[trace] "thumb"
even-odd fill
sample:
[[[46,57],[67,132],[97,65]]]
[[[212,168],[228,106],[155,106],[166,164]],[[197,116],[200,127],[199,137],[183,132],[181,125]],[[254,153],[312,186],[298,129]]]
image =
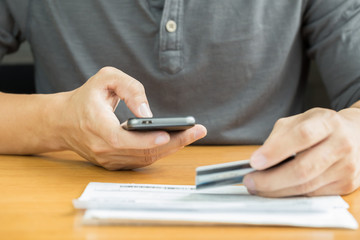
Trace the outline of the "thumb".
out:
[[[111,67],[104,67],[95,75],[97,79],[98,77],[102,81],[96,81],[104,87],[104,79],[106,79],[106,83],[105,85],[106,89],[111,91],[115,93],[120,99],[124,101],[128,108],[133,112],[135,116],[140,117],[152,117],[153,115],[150,109],[148,101],[145,92],[144,86],[138,81],[130,76],[119,70],[115,68]]]

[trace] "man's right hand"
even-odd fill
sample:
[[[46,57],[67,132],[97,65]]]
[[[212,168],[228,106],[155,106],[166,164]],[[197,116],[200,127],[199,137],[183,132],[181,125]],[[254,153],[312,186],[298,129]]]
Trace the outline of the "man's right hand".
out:
[[[143,85],[138,81],[119,70],[111,67],[105,67],[87,81],[83,86],[70,92],[62,93],[63,98],[61,111],[57,111],[57,130],[61,137],[64,148],[75,151],[86,159],[95,164],[110,170],[123,169],[131,169],[145,166],[151,164],[161,158],[173,153],[187,145],[205,136],[206,134],[206,128],[201,125],[197,125],[185,131],[174,133],[168,133],[163,131],[145,132],[132,132],[124,130],[114,112],[119,101],[123,100],[136,117],[150,117],[152,116]]]

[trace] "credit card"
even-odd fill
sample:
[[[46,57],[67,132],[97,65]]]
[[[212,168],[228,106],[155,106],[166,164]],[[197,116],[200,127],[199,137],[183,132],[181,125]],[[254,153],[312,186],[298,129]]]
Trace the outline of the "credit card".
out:
[[[218,164],[203,166],[196,168],[196,189],[203,189],[207,188],[223,186],[237,184],[241,184],[245,175],[256,170],[250,166],[250,160],[241,160],[239,161],[230,162],[226,163]]]
[[[250,166],[250,160],[241,160],[239,161],[235,161],[226,163],[202,166],[196,168],[196,189],[203,189],[222,186],[238,184],[243,184],[243,179],[245,175],[252,172],[257,171]],[[294,154],[289,157],[278,164],[269,168],[270,169],[281,165],[295,158],[296,154]]]

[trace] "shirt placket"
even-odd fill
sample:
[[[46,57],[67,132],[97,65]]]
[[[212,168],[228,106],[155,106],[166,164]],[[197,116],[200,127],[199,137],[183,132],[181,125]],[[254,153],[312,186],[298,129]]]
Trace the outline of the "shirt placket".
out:
[[[159,55],[160,69],[167,72],[167,73],[174,74],[182,70],[184,65],[183,61],[182,46],[183,17],[183,0],[166,0],[164,6],[163,13],[160,25],[160,50]]]

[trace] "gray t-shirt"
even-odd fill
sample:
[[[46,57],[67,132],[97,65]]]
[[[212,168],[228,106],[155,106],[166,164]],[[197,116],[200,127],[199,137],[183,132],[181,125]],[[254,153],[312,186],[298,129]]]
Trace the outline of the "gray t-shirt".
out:
[[[356,0],[220,0],[105,0],[0,0],[0,59],[6,54],[15,51],[24,39],[30,43],[34,57],[36,72],[36,85],[38,93],[49,93],[71,90],[80,86],[103,66],[115,66],[143,83],[153,112],[155,116],[169,116],[192,115],[208,128],[208,136],[197,143],[208,144],[260,144],[265,140],[278,118],[302,112],[304,87],[306,83],[309,58],[315,59],[334,109],[340,109],[350,105],[360,98],[360,1]],[[116,112],[122,122],[132,115],[123,103]]]

